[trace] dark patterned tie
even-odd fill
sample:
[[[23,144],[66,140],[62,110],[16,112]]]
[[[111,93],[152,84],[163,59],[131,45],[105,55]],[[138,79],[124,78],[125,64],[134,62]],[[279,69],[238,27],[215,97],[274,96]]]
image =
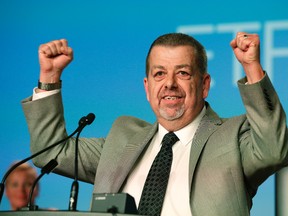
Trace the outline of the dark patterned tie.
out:
[[[162,141],[162,145],[161,149],[155,158],[147,177],[142,193],[140,201],[138,210],[140,215],[159,216],[161,212],[164,199],[169,178],[171,167],[173,157],[172,146],[179,140],[177,136],[172,132],[168,132],[164,137]]]

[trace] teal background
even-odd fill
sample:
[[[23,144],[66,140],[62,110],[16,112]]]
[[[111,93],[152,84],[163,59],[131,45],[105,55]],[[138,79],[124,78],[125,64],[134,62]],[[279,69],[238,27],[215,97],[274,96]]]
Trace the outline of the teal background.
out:
[[[39,74],[38,55],[38,48],[40,44],[57,39],[66,38],[74,51],[74,60],[65,71],[62,77],[66,121],[69,134],[77,127],[79,118],[91,112],[95,113],[96,121],[82,132],[83,137],[105,137],[113,121],[120,115],[132,115],[146,120],[152,123],[155,119],[144,94],[143,81],[145,70],[145,57],[151,43],[155,38],[164,33],[180,31],[193,35],[206,47],[209,55],[209,72],[213,78],[213,84],[208,99],[213,108],[223,117],[227,117],[241,114],[245,111],[236,85],[235,76],[240,66],[236,63],[229,44],[237,30],[260,34],[261,39],[262,63],[272,80],[286,111],[288,110],[287,90],[288,54],[288,1],[278,0],[269,3],[256,1],[222,1],[156,0],[90,1],[86,0],[78,1],[0,0],[0,7],[0,111],[0,141],[1,145],[0,158],[0,177],[2,177],[12,162],[29,156],[29,136],[20,101],[32,94],[32,89],[36,86]],[[53,207],[63,211],[68,208],[69,196],[72,180],[51,173],[40,181],[41,189],[37,204],[43,208]],[[274,215],[275,207],[274,176],[271,176],[258,190],[251,213],[252,216]],[[93,186],[81,182],[77,209],[85,211],[89,209]],[[4,195],[0,210],[11,209]],[[244,76],[241,69],[240,76]]]

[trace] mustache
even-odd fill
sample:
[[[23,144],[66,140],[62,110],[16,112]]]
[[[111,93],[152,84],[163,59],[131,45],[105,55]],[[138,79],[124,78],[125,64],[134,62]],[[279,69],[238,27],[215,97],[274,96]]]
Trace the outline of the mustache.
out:
[[[176,91],[170,90],[162,90],[164,91],[160,92],[159,96],[161,97],[159,98],[172,97],[176,97],[181,98],[185,96],[186,95],[182,92],[177,90]]]

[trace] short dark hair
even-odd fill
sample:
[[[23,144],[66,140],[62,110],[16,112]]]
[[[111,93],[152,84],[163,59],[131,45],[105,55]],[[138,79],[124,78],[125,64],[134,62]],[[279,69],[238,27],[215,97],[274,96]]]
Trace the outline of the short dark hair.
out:
[[[149,59],[152,48],[156,46],[170,46],[174,47],[179,46],[191,46],[194,50],[195,57],[195,61],[194,63],[197,68],[196,69],[201,73],[199,74],[203,74],[207,72],[207,58],[206,51],[202,44],[199,42],[194,38],[193,37],[186,34],[180,33],[169,33],[158,37],[151,45],[146,58],[146,75],[148,78],[149,70]]]

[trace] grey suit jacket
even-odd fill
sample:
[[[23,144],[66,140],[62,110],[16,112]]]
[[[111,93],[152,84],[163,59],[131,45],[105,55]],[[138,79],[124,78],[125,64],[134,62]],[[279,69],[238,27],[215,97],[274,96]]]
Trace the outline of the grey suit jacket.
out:
[[[259,185],[275,172],[288,164],[288,153],[286,117],[275,91],[267,75],[266,76],[261,82],[251,85],[243,85],[244,80],[238,82],[240,91],[247,114],[228,119],[221,119],[206,102],[207,111],[200,124],[193,139],[190,157],[190,205],[193,216],[241,216],[248,215],[252,206],[252,199],[256,192]],[[120,192],[131,170],[157,131],[158,123],[151,124],[136,118],[124,116],[116,120],[106,138],[80,139],[79,152],[79,178],[84,181],[94,183],[94,193],[115,193]],[[61,93],[32,102],[30,98],[25,99],[22,103],[31,137],[31,151],[36,152],[67,136],[63,114]],[[57,158],[59,165],[55,172],[68,177],[72,177],[74,172],[72,164],[74,159],[74,147],[70,144],[76,140],[72,138],[67,145],[61,145],[39,157],[34,159],[35,165],[40,167],[44,165],[52,158]]]

